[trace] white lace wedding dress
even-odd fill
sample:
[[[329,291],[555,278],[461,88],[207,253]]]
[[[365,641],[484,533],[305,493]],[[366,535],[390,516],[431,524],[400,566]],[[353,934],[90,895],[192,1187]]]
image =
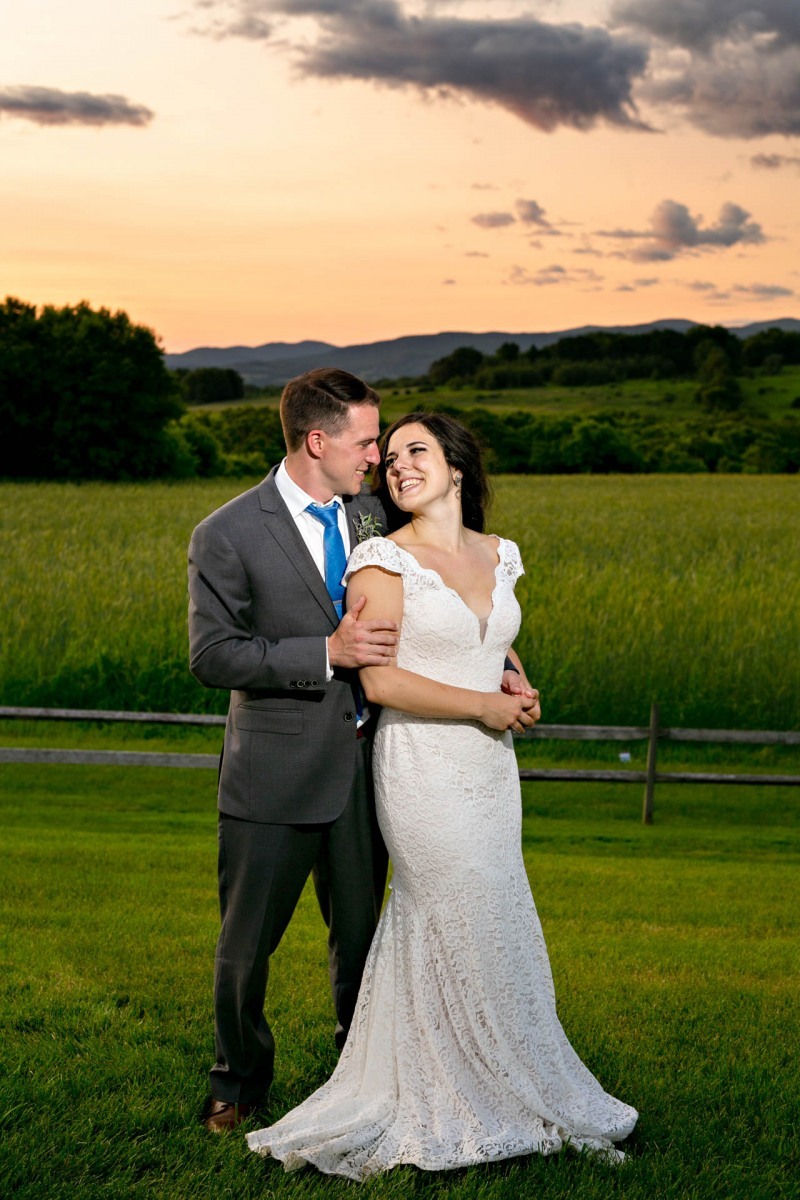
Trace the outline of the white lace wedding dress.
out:
[[[374,769],[379,822],[393,863],[392,892],[373,941],[351,1030],[337,1068],[328,1082],[274,1125],[247,1135],[250,1149],[283,1160],[287,1170],[310,1162],[324,1172],[359,1180],[403,1162],[436,1171],[536,1152],[549,1155],[566,1143],[621,1158],[611,1144],[632,1132],[637,1111],[608,1094],[575,1054],[557,1018],[549,960],[522,859],[520,787],[511,735],[492,732],[478,722],[423,719],[384,708],[375,739]],[[507,651],[519,629],[520,613],[513,586],[523,569],[515,543],[500,539],[492,611],[483,623],[439,577],[390,540],[375,537],[355,547],[347,575],[372,564],[402,576],[405,602],[397,665],[440,681],[472,689],[499,689]]]

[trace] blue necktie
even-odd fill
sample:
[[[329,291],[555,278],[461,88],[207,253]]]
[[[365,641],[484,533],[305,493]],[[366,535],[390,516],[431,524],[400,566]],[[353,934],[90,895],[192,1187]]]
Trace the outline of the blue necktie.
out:
[[[342,580],[346,565],[347,556],[338,524],[339,505],[335,502],[327,506],[311,503],[305,510],[323,525],[324,571],[326,588],[334,605],[338,618],[342,620],[345,589]]]
[[[343,605],[345,594],[345,587],[341,581],[346,567],[347,557],[342,536],[339,529],[338,520],[339,505],[335,502],[327,506],[322,506],[315,503],[309,504],[305,510],[323,525],[323,538],[325,581],[326,587],[340,621],[343,616]],[[362,720],[363,705],[359,686],[355,675],[351,684],[359,726]]]

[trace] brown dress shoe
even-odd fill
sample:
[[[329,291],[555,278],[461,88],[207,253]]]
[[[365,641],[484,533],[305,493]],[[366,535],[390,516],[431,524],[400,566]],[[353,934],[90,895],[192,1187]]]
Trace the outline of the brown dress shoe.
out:
[[[242,1103],[226,1102],[212,1098],[203,1122],[208,1131],[214,1133],[221,1133],[230,1132],[249,1117],[255,1111],[255,1105]]]

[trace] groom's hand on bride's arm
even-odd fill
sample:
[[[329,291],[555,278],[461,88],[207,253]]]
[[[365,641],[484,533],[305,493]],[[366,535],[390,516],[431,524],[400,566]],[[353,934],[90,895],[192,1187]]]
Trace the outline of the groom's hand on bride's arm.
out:
[[[395,657],[398,640],[398,627],[396,622],[381,618],[368,620],[359,620],[366,601],[365,596],[359,596],[351,605],[334,633],[328,640],[329,665],[350,668],[389,664]]]

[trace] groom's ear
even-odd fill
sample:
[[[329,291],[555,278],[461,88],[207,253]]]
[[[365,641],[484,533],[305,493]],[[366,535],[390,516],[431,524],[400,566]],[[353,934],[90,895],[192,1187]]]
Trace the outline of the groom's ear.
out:
[[[307,452],[315,459],[321,457],[323,452],[326,438],[325,431],[318,429],[313,429],[307,433],[305,440]]]

